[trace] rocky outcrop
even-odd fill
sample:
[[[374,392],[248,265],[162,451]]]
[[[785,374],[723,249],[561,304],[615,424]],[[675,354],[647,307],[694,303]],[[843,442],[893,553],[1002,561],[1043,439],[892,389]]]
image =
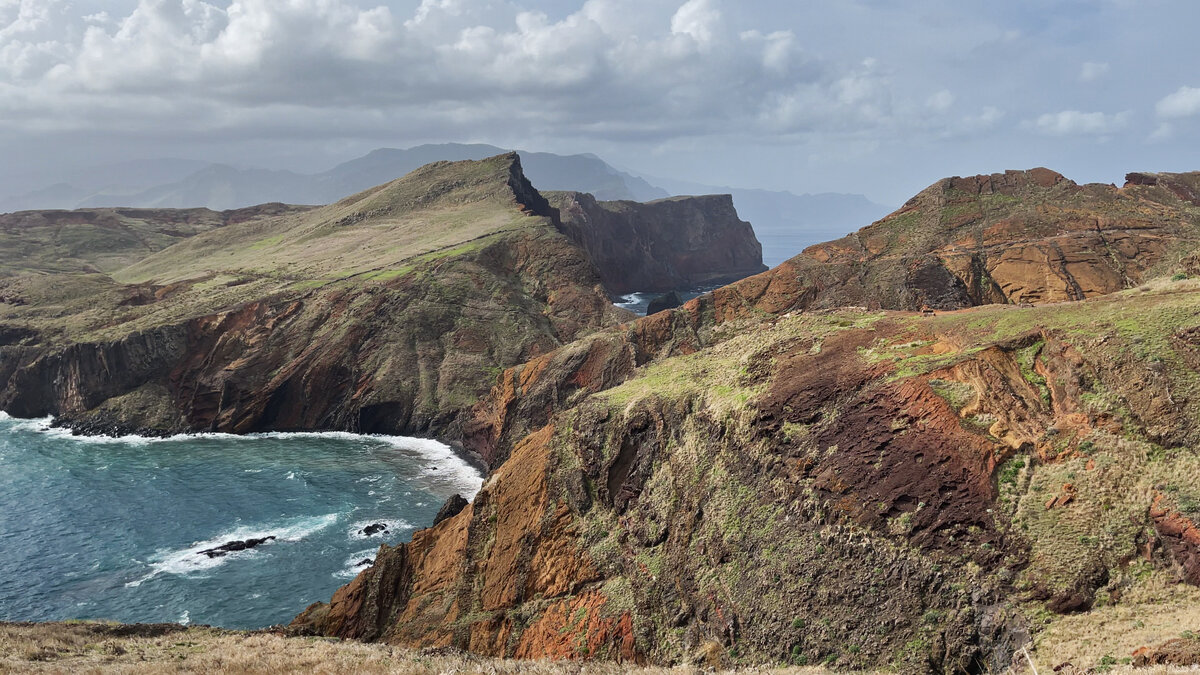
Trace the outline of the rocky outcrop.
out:
[[[677,307],[684,303],[677,291],[671,291],[663,295],[657,296],[650,301],[647,307],[647,314],[654,314],[659,312]]]
[[[947,218],[972,195],[1003,195],[1004,228],[985,215],[964,245],[996,287],[955,275],[944,229],[904,229],[903,214],[673,309],[590,336],[505,371],[465,428],[464,441],[494,468],[474,505],[384,555],[391,576],[368,572],[297,619],[296,626],[319,633],[413,645],[450,645],[494,656],[602,657],[656,662],[826,663],[845,668],[895,667],[914,672],[1002,671],[1048,620],[1028,612],[1087,614],[1128,598],[1135,603],[1147,578],[1188,578],[1194,555],[1192,521],[1139,487],[1159,483],[1175,502],[1200,499],[1194,483],[1166,477],[1193,475],[1191,445],[1200,439],[1194,282],[1165,280],[1109,296],[1097,280],[1115,269],[1140,284],[1195,244],[1195,211],[1162,185],[1078,186],[1051,172],[1042,170],[944,181],[910,204],[909,212]],[[1005,251],[1016,246],[1065,252],[1066,267],[1043,263],[1038,277],[1004,276]],[[1136,254],[1083,259],[1084,240],[1134,238]],[[931,297],[961,308],[983,303],[993,294],[1000,304],[951,313],[895,311],[928,307]],[[822,309],[851,298],[897,310]],[[1060,285],[1072,282],[1083,301],[1058,304]],[[1078,226],[1085,207],[1111,226]]]
[[[618,384],[644,362],[664,355],[685,354],[711,344],[719,325],[758,316],[845,306],[908,310],[961,308],[991,303],[1042,304],[1094,297],[1139,283],[1151,275],[1173,273],[1200,244],[1200,212],[1163,186],[1131,184],[1122,189],[1104,185],[1078,185],[1051,171],[1039,168],[1031,171],[946,179],[923,191],[893,215],[841,240],[814,246],[770,271],[730,284],[686,303],[682,311],[649,317],[606,336],[597,336],[506,371],[488,396],[479,402],[465,428],[464,443],[490,461],[504,461],[506,444],[546,422],[548,414],[580,396]],[[1016,266],[1013,251],[1038,251],[1041,257]],[[1175,182],[1200,181],[1200,174],[1173,174]]]
[[[276,539],[275,535],[261,538],[252,538],[244,540],[235,540],[216,547],[199,551],[196,555],[204,555],[211,559],[225,556],[230,553],[253,549],[268,542]]]
[[[1188,637],[1176,638],[1152,647],[1148,646],[1140,648],[1132,654],[1132,665],[1136,667],[1165,666],[1194,667],[1200,664],[1200,640],[1190,634]]]
[[[704,284],[734,281],[766,270],[762,262],[762,251],[750,225],[739,219],[730,196],[677,197],[645,203],[625,201],[602,202],[583,192],[549,193],[551,202],[558,210],[563,232],[586,251],[597,267],[605,286],[614,294],[637,292],[662,292],[693,287]]]
[[[1132,287],[1200,244],[1200,213],[1187,195],[1198,174],[1163,174],[1161,178],[1132,180],[1123,189],[1108,185],[1079,185],[1046,168],[940,181],[910,200],[901,209],[878,222],[840,240],[814,246],[790,262],[816,291],[813,303],[819,306],[859,305],[901,309],[952,309],[995,302],[1044,303],[1083,299]]]
[[[446,501],[439,510],[434,519],[433,526],[435,526],[443,521],[455,516],[467,507],[469,503],[465,498],[458,494],[455,494],[446,500]]]
[[[219,237],[199,235],[122,273],[122,278],[152,278],[145,282],[118,285],[108,278],[51,276],[23,277],[7,281],[8,332],[15,344],[0,347],[0,408],[21,416],[54,415],[85,430],[224,431],[341,429],[368,432],[457,435],[461,415],[490,387],[498,370],[534,357],[613,322],[616,314],[586,254],[555,229],[554,211],[522,175],[518,157],[509,154],[483,162],[442,163],[330,207],[223,227]],[[247,265],[265,256],[289,272],[232,270],[223,262],[257,246],[265,253],[247,255]],[[427,224],[438,219],[455,224],[448,234]],[[375,254],[400,258],[380,271]]]
[[[1200,529],[1195,524],[1192,518],[1166,506],[1167,498],[1160,493],[1155,496],[1150,508],[1149,514],[1155,530],[1181,571],[1182,578],[1194,585],[1200,585]]]
[[[754,662],[828,663],[865,669],[890,663],[911,671],[974,672],[981,662],[1004,668],[1031,636],[1020,605],[1035,597],[1053,612],[1087,612],[1101,595],[1115,598],[1126,583],[1120,572],[1167,512],[1130,492],[1128,502],[1113,503],[1110,491],[1131,477],[1122,471],[1154,471],[1127,438],[1147,430],[1138,420],[1159,418],[1153,396],[1136,397],[1137,390],[1171,388],[1196,376],[1186,365],[1151,377],[1131,378],[1131,366],[1153,373],[1151,362],[1119,357],[1134,338],[1110,321],[1147,336],[1163,330],[1154,317],[1171,315],[1187,326],[1197,290],[1045,308],[999,307],[941,317],[847,310],[729,322],[696,344],[684,309],[674,310],[675,329],[645,318],[624,330],[629,372],[620,384],[579,365],[613,349],[616,338],[595,337],[524,367],[515,387],[566,365],[593,376],[557,404],[545,425],[513,440],[472,507],[380,556],[394,571],[368,573],[296,621],[305,630],[412,646],[449,645],[495,656],[606,657],[664,663],[700,661],[713,649]],[[681,341],[633,366],[648,325],[657,324],[662,334],[674,331]],[[1168,420],[1195,438],[1197,400],[1182,405]],[[1101,542],[1068,526],[1083,516],[1109,535]],[[1128,402],[1121,412],[1095,404],[1098,394]],[[566,634],[574,652],[550,637]],[[1081,472],[1068,487],[1058,475]],[[369,600],[385,612],[357,610]]]
[[[0,301],[12,309],[0,326],[0,408],[19,415],[53,415],[86,432],[252,431],[330,429],[459,437],[466,412],[488,390],[500,370],[547,353],[580,336],[614,324],[622,314],[611,305],[601,281],[624,274],[660,276],[672,285],[694,283],[705,273],[740,274],[761,268],[759,248],[748,225],[738,220],[728,199],[700,198],[641,205],[621,201],[616,219],[592,224],[586,232],[561,224],[557,210],[526,180],[515,153],[479,162],[434,163],[398,180],[320,209],[269,205],[220,214],[201,210],[162,212],[162,224],[193,223],[195,236],[109,275],[37,274],[0,280]],[[104,228],[122,218],[152,219],[157,212],[109,210],[42,214],[45,221]],[[618,243],[634,247],[612,258],[602,252]],[[607,207],[582,194],[570,197],[604,212]],[[206,234],[197,223],[221,229]]]

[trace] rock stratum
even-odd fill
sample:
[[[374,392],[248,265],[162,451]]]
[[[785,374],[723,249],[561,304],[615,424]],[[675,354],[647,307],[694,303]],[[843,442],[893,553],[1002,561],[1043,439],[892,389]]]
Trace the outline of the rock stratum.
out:
[[[646,292],[664,292],[740,279],[767,270],[762,261],[762,247],[755,237],[750,224],[739,219],[730,195],[668,198],[645,203],[626,201],[598,201],[590,194],[575,192],[547,193],[548,200],[559,210],[563,231],[583,248],[596,263],[606,287],[615,293]]]
[[[524,176],[516,153],[480,161],[436,162],[396,180],[323,207],[260,206],[236,211],[102,209],[66,212],[24,212],[0,218],[0,408],[16,416],[54,416],[84,431],[161,433],[192,431],[332,430],[458,436],[464,417],[501,371],[628,318],[612,305],[602,279],[620,277],[567,234],[558,213]],[[684,241],[693,227],[709,235],[727,228],[757,251],[752,231],[725,210],[706,218],[703,199],[675,229]],[[635,226],[646,229],[662,210],[629,203]],[[602,246],[604,235],[596,225],[587,240]],[[629,268],[652,279],[656,271]]]
[[[1125,187],[1076,184],[1049,170],[1036,170],[939,181],[889,217],[840,240],[812,247],[781,266],[660,313],[589,335],[503,372],[463,425],[464,444],[480,453],[493,469],[474,502],[403,544],[381,547],[371,568],[294,620],[295,630],[416,647],[452,646],[491,656],[615,659],[645,663],[786,663],[950,673],[1003,672],[1028,644],[1041,667],[1086,669],[1133,659],[1140,646],[1162,644],[1198,619],[1200,566],[1200,282],[1193,280],[1200,241],[1199,174],[1131,174]]]

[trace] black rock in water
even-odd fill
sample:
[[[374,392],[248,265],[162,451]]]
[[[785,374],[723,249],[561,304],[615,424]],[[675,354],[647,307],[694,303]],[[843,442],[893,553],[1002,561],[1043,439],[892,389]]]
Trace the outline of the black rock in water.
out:
[[[388,526],[384,523],[375,523],[377,524],[372,524],[365,527],[359,532],[365,536],[373,536],[380,533],[384,534],[388,534]]]
[[[469,502],[459,494],[455,494],[446,501],[440,509],[435,518],[433,525],[435,526],[441,522],[458,514],[467,506]]]
[[[653,298],[649,303],[647,309],[647,316],[658,312],[677,307],[683,304],[683,300],[676,291],[671,291],[667,293]]]
[[[245,540],[235,540],[214,548],[201,551],[197,555],[206,555],[210,558],[214,558],[221,557],[231,552],[240,551],[254,548],[268,541],[275,540],[276,536],[268,536],[263,538],[253,538]]]
[[[357,566],[368,565],[373,565],[375,561],[373,559],[367,558],[362,560],[357,563]]]

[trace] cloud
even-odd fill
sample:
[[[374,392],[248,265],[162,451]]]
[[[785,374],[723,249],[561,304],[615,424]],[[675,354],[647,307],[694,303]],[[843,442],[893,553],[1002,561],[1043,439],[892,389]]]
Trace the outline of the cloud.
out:
[[[1172,124],[1168,122],[1161,122],[1155,129],[1148,138],[1149,141],[1154,142],[1160,142],[1168,140],[1174,135],[1174,128]]]
[[[938,113],[954,102],[948,90],[906,106],[895,103],[890,71],[871,60],[845,63],[808,56],[792,31],[739,26],[740,17],[728,16],[719,0],[587,0],[577,10],[555,18],[504,0],[424,0],[407,16],[386,5],[370,6],[355,0],[211,0],[138,0],[131,10],[87,13],[62,0],[0,0],[0,131],[172,128],[177,133],[261,125],[260,110],[288,108],[298,126],[306,116],[315,128],[340,111],[347,120],[373,120],[380,128],[442,126],[442,135],[462,137],[498,125],[546,134],[660,139],[736,129],[761,133],[845,128],[853,124],[893,129],[905,113],[916,122],[924,102]]]
[[[671,30],[674,35],[688,35],[700,45],[706,45],[712,42],[721,22],[721,15],[710,0],[688,0],[676,11],[671,20]]]
[[[1083,63],[1080,70],[1079,79],[1084,82],[1092,82],[1103,78],[1110,71],[1110,64],[1102,62],[1093,62],[1089,61]]]
[[[1175,92],[1161,99],[1156,106],[1157,115],[1162,118],[1178,118],[1192,116],[1200,114],[1200,88],[1182,86]]]
[[[1039,116],[1030,126],[1039,132],[1047,135],[1056,136],[1091,135],[1095,136],[1111,134],[1125,128],[1130,117],[1130,112],[1111,114],[1099,112],[1083,112],[1075,110],[1066,110],[1056,113],[1049,113]]]
[[[947,90],[941,90],[930,96],[926,101],[926,106],[932,110],[940,112],[946,111],[953,105],[955,98],[953,94]]]

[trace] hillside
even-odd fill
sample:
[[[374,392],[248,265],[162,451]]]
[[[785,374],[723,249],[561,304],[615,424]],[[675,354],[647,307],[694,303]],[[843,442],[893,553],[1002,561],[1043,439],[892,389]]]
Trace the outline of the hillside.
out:
[[[1193,451],[1200,440],[1200,282],[1183,278],[1196,244],[1195,175],[1133,175],[1125,188],[1078,186],[1049,171],[1037,170],[942,181],[884,220],[838,242],[811,248],[787,264],[667,311],[586,338],[505,372],[466,428],[465,443],[482,453],[494,470],[471,506],[401,545],[381,548],[373,567],[295,620],[297,629],[408,646],[452,645],[490,656],[600,658],[677,664],[713,652],[734,663],[824,663],[840,668],[896,668],[906,672],[1002,672],[1030,640],[1040,670],[1070,662],[1081,669],[1132,661],[1138,648],[1166,643],[1196,621],[1200,466]],[[964,255],[990,276],[959,278]],[[956,311],[915,313],[933,298]],[[1030,263],[1009,275],[1014,250]],[[1089,251],[1090,242],[1109,242],[1102,256]],[[822,309],[853,300],[867,306]]]
[[[352,672],[361,675],[391,673],[440,675],[445,673],[551,675],[666,675],[695,673],[695,667],[644,667],[606,662],[494,659],[448,649],[411,650],[387,645],[293,636],[280,631],[233,631],[204,627],[157,624],[122,625],[96,622],[70,622],[43,624],[0,623],[0,672],[59,673],[63,672],[164,674],[171,673],[247,673]],[[771,673],[781,675],[821,675],[835,671],[819,666],[762,667],[726,670],[718,660],[704,664],[709,672]],[[1176,639],[1171,645],[1147,652],[1138,663],[1163,664],[1200,646],[1196,639]],[[1192,672],[1190,668],[1161,666],[1151,671],[1157,675]],[[1120,664],[1104,671],[1113,675],[1147,671]]]
[[[940,181],[879,222],[839,240],[813,246],[786,263],[813,288],[815,306],[864,305],[875,307],[949,309],[996,302],[1055,302],[1081,299],[1128,288],[1177,264],[1200,244],[1200,201],[1172,187],[1197,184],[1200,174],[1131,174],[1125,188],[1099,184],[1079,185],[1046,168]]]
[[[577,664],[486,659],[450,650],[407,650],[382,645],[288,636],[281,631],[236,631],[168,624],[121,625],[97,622],[70,622],[42,624],[0,623],[0,672],[43,673],[84,672],[92,674],[122,673],[157,674],[176,673],[353,673],[359,675],[396,673],[438,675],[445,673],[471,673],[545,675],[617,675],[627,672],[658,675],[687,672],[682,669],[632,668],[610,664],[594,664],[580,668]],[[790,669],[789,673],[816,675],[823,671],[816,669]]]
[[[6,346],[0,348],[0,408],[25,416],[54,414],[94,428],[205,429],[241,432],[269,429],[340,429],[419,432],[453,426],[456,415],[486,389],[496,370],[531,357],[611,322],[615,313],[587,257],[555,229],[553,214],[522,174],[516,155],[503,155],[481,162],[439,163],[326,207],[231,224],[190,237],[109,275],[25,275],[0,281]]]
[[[95,209],[72,211],[29,211],[0,215],[0,275],[9,276],[27,273],[107,273],[114,272],[186,238],[231,224],[302,211],[306,208],[271,203],[235,211],[215,212],[207,209],[167,210],[132,209]]]
[[[403,177],[323,207],[268,206],[221,214],[205,211],[96,211],[24,213],[15,232],[52,252],[25,262],[43,265],[0,280],[0,408],[19,416],[55,415],[86,431],[137,430],[154,433],[188,430],[250,431],[327,429],[458,436],[463,414],[488,390],[498,372],[626,317],[611,304],[597,261],[561,231],[557,212],[525,178],[518,156],[510,153],[485,160],[429,164]],[[140,227],[162,235],[139,247],[109,237],[112,217],[155,216]],[[678,230],[731,231],[754,248],[753,232],[732,213],[726,220],[698,218]],[[47,243],[64,240],[62,228],[32,227],[43,220],[75,222],[70,234],[83,241],[77,260],[61,259]],[[118,250],[104,265],[92,264],[104,250],[93,242]],[[643,219],[657,216],[632,204]],[[184,231],[177,222],[205,224]],[[164,232],[179,235],[168,247]]]

